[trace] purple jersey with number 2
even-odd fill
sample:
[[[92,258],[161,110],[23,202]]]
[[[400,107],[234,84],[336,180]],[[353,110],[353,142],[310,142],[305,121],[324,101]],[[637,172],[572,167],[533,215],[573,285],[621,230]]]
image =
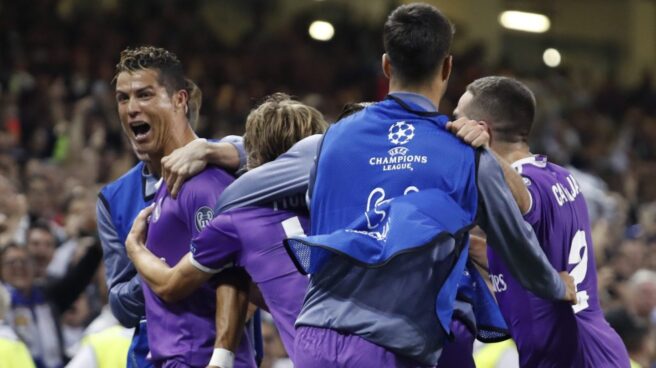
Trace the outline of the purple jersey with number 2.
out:
[[[574,305],[542,299],[525,290],[511,274],[498,255],[488,246],[490,277],[503,315],[517,344],[521,367],[588,367],[593,368],[608,367],[629,368],[628,354],[620,338],[606,321],[599,304],[594,253],[586,203],[575,179],[566,169],[548,162],[545,156],[533,156],[516,162],[512,165],[522,176],[532,199],[531,207],[524,218],[532,226],[547,257],[557,271],[568,271],[576,283],[578,304]]]
[[[216,305],[215,288],[206,283],[187,297],[175,303],[167,303],[159,297],[142,281],[144,294],[150,346],[153,361],[158,365],[171,364],[173,360],[194,367],[205,367],[209,361],[213,351],[215,336],[215,315]],[[151,215],[148,231],[146,245],[153,254],[161,258],[171,267],[175,266],[181,258],[188,253],[191,239],[210,223],[213,216],[213,207],[221,193],[233,180],[232,176],[216,168],[208,168],[186,182],[182,187],[176,200],[170,196],[164,184],[159,188],[154,199],[155,207]],[[245,336],[242,340],[236,355],[235,367],[255,367],[255,361],[249,339]]]
[[[286,210],[277,205],[273,207],[247,207],[232,209],[218,215],[192,242],[193,263],[200,269],[209,272],[217,271],[231,263],[245,268],[259,289],[279,331],[284,345],[290,357],[294,362],[294,338],[295,334],[294,323],[300,311],[309,280],[299,273],[284,248],[282,240],[290,236],[304,234],[309,227],[306,211]]]

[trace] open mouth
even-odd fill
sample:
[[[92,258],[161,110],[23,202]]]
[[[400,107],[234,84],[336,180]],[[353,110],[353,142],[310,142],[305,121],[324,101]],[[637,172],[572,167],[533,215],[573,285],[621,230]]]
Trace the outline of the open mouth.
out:
[[[130,127],[135,137],[145,136],[151,129],[151,127],[148,123],[144,122],[135,122],[130,125]]]

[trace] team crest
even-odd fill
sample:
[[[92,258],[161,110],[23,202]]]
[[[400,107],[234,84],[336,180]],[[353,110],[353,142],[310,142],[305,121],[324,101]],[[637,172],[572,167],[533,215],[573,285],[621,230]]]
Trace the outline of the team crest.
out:
[[[212,208],[205,206],[198,209],[195,214],[195,224],[196,228],[199,232],[208,225],[214,216]]]
[[[414,137],[415,133],[414,134],[415,129],[413,125],[404,121],[400,121],[395,123],[390,126],[389,131],[388,138],[391,143],[395,145],[402,145],[406,144],[411,141]]]

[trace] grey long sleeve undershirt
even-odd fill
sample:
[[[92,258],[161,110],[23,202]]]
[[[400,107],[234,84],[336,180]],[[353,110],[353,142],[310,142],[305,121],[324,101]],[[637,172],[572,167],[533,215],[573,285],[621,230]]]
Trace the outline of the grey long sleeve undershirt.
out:
[[[310,171],[314,165],[314,160],[322,135],[313,135],[302,140],[297,143],[285,153],[280,156],[275,160],[245,173],[227,188],[223,192],[216,205],[217,214],[236,206],[242,207],[271,201],[303,193],[307,190]]]
[[[139,278],[135,269],[128,257],[123,243],[120,239],[111,219],[109,212],[100,198],[96,206],[98,232],[103,248],[109,296],[109,304],[113,314],[124,327],[135,327],[143,317],[145,313],[144,299]]]
[[[539,243],[533,230],[529,224],[524,221],[519,209],[505,181],[502,169],[493,154],[487,150],[483,150],[480,156],[478,171],[478,181],[479,205],[477,217],[477,224],[486,232],[488,245],[500,254],[512,274],[524,287],[538,296],[550,299],[561,299],[565,296],[566,288],[555,269],[551,266]]]
[[[477,220],[478,225],[486,232],[488,244],[500,254],[513,274],[525,288],[541,297],[551,299],[562,299],[566,291],[565,285],[554,268],[550,264],[539,243],[531,226],[525,221],[505,181],[502,169],[493,154],[484,149],[480,156],[478,171],[478,188],[480,203]],[[237,206],[245,206],[299,194],[312,187],[314,176],[310,172],[322,137],[318,135],[302,140],[286,153],[275,160],[245,174],[224,191],[217,206],[221,211]]]

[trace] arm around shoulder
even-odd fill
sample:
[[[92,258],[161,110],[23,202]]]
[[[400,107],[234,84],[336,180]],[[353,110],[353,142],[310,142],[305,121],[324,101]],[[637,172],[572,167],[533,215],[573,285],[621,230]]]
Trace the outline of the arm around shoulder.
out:
[[[480,157],[478,172],[479,207],[477,220],[479,225],[486,233],[488,243],[503,259],[512,273],[523,286],[540,297],[557,300],[564,300],[566,296],[566,285],[546,257],[530,225],[524,221],[512,194],[505,181],[502,169],[498,162],[489,151],[484,150]]]

